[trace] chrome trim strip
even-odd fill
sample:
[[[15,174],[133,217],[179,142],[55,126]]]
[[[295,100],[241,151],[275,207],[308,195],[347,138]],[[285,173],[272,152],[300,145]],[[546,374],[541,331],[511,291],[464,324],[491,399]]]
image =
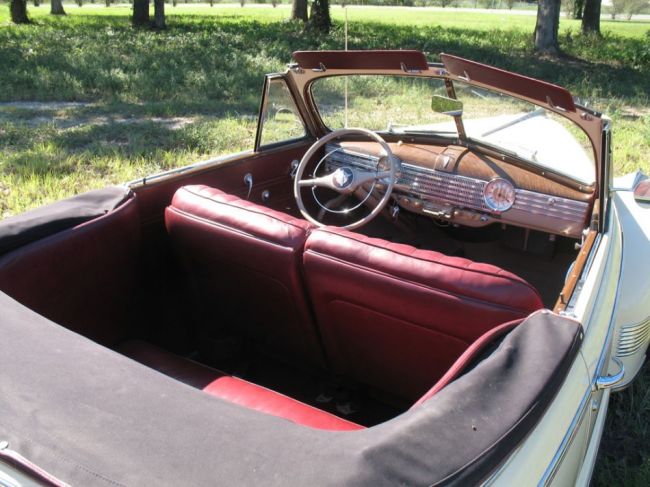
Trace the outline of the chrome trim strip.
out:
[[[592,394],[592,388],[588,387],[581,400],[578,409],[571,422],[568,429],[550,463],[539,482],[537,486],[548,486],[553,480],[558,468],[565,456],[569,447],[575,438],[579,430],[579,426],[583,419],[585,414],[588,410],[589,401]]]
[[[625,377],[625,367],[623,362],[618,358],[614,356],[610,359],[619,366],[619,370],[616,374],[612,375],[602,376],[597,377],[595,382],[595,386],[597,390],[603,390],[614,387],[622,382]]]
[[[625,357],[634,354],[645,345],[650,337],[650,317],[649,317],[639,323],[627,325],[622,327],[620,333],[615,357]]]
[[[246,150],[240,152],[212,158],[185,166],[165,171],[133,180],[127,183],[127,187],[132,189],[137,187],[144,186],[152,182],[156,182],[174,176],[192,172],[212,166],[240,159],[247,155],[253,156],[256,153],[250,150]]]
[[[538,485],[548,486],[553,479],[572,439],[577,432],[580,418],[583,414],[582,410],[586,406],[582,403],[588,402],[593,392],[596,392],[596,381],[603,373],[606,362],[606,357],[611,354],[612,341],[615,328],[615,313],[618,303],[618,289],[620,288],[621,270],[623,259],[623,234],[619,227],[621,248],[620,259],[618,265],[617,290],[610,316],[607,334],[604,345],[595,370],[595,375],[591,379],[590,387],[585,394],[579,406],[581,409],[577,411],[562,442],[558,448],[553,458],[545,471],[543,476]],[[592,252],[595,256],[596,249],[592,246]],[[583,276],[587,275],[583,271]]]
[[[430,199],[492,214],[499,214],[488,207],[485,203],[483,193],[488,182],[470,177],[438,171],[432,169],[414,165],[407,162],[401,162],[401,174],[395,185],[400,190],[417,194],[424,199]],[[552,196],[523,189],[515,189],[516,198],[512,208],[529,213],[575,223],[581,223],[585,221],[589,207],[588,203],[556,196]],[[347,149],[333,153],[330,161],[333,165],[338,166],[346,164],[366,170],[376,170],[379,158]],[[341,147],[336,144],[328,144],[326,150],[331,151]],[[507,214],[507,210],[501,214]]]
[[[532,192],[527,190],[517,189],[515,201],[513,207],[525,211],[536,214],[540,214],[569,221],[584,220],[588,209],[588,204],[584,202]]]

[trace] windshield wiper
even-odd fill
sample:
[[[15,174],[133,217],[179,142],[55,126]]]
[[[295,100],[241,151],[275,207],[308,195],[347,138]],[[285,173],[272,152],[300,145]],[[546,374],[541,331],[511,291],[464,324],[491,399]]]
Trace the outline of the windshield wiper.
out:
[[[480,137],[485,137],[512,126],[534,117],[541,115],[545,113],[545,109],[540,107],[533,111],[525,114],[500,126],[499,126],[481,134]]]
[[[387,128],[387,132],[392,134],[409,133],[422,135],[433,134],[451,134],[455,136],[457,135],[457,131],[443,130],[429,130],[421,128],[417,128],[406,130],[411,126],[405,125],[396,125],[390,124]]]

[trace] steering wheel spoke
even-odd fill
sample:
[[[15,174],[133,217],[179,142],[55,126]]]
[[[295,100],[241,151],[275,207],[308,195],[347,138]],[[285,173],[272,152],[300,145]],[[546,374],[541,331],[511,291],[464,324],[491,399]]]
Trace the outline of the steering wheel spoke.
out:
[[[332,173],[321,177],[310,179],[306,179],[298,181],[298,185],[301,187],[324,187],[329,188],[335,190],[337,189],[332,180]]]

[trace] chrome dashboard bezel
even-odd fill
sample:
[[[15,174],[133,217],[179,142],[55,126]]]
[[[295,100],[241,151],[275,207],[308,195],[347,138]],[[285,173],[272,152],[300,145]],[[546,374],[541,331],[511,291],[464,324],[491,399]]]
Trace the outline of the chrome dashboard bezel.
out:
[[[501,212],[495,211],[486,204],[483,196],[484,188],[490,181],[464,175],[438,170],[405,160],[399,159],[400,172],[394,187],[394,193],[417,199],[420,203],[417,212],[431,216],[427,206],[436,207],[465,209],[480,215],[485,215],[488,220],[480,220],[486,223],[499,222],[554,234],[580,238],[585,226],[589,209],[589,202],[576,200],[520,188],[513,184],[515,191],[515,199],[511,208]],[[333,165],[344,165],[359,166],[364,169],[374,168],[378,162],[378,157],[357,148],[348,152],[344,150],[339,152],[341,160],[331,161]],[[404,207],[412,212],[416,207]],[[467,222],[459,221],[461,225]]]
[[[511,209],[514,205],[516,201],[517,197],[517,192],[515,186],[511,182],[506,179],[502,177],[495,177],[490,180],[486,182],[482,192],[484,204],[493,212],[497,214],[501,214]],[[492,202],[487,193],[490,186],[498,183],[507,185],[514,195],[512,201],[508,203],[507,207],[498,207]]]

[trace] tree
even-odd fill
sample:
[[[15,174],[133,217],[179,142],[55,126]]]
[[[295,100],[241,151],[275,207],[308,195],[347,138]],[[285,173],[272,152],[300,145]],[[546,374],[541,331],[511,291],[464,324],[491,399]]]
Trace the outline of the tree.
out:
[[[633,15],[637,15],[641,13],[650,6],[650,2],[647,0],[625,0],[625,14],[627,20],[631,20]]]
[[[582,17],[584,6],[585,0],[563,0],[563,7],[567,17],[570,18],[579,20],[583,18]]]
[[[555,55],[559,53],[558,33],[560,12],[561,0],[539,0],[536,24],[534,34],[534,46],[536,51],[543,54]]]
[[[300,20],[307,23],[308,17],[308,7],[307,0],[293,0],[292,4],[291,15],[291,19]]]
[[[22,24],[31,23],[27,15],[27,0],[11,0],[10,7],[11,21],[17,24]]]
[[[149,0],[133,0],[133,6],[132,25],[136,27],[141,27],[149,25],[150,18],[149,13]]]
[[[65,13],[62,3],[62,0],[51,0],[51,7],[50,14],[55,15],[66,15],[66,11]]]
[[[601,4],[602,0],[586,0],[582,20],[582,32],[585,34],[595,34],[600,35],[600,24]]]
[[[612,0],[611,13],[612,19],[616,19],[616,16],[620,14],[625,14],[625,18],[630,21],[633,15],[641,13],[649,4],[647,0]]]
[[[166,28],[165,14],[164,7],[164,0],[154,0],[154,27],[161,30]]]
[[[310,27],[318,31],[325,33],[329,33],[331,26],[331,19],[329,9],[329,0],[313,0],[311,8],[311,12],[309,22]]]

